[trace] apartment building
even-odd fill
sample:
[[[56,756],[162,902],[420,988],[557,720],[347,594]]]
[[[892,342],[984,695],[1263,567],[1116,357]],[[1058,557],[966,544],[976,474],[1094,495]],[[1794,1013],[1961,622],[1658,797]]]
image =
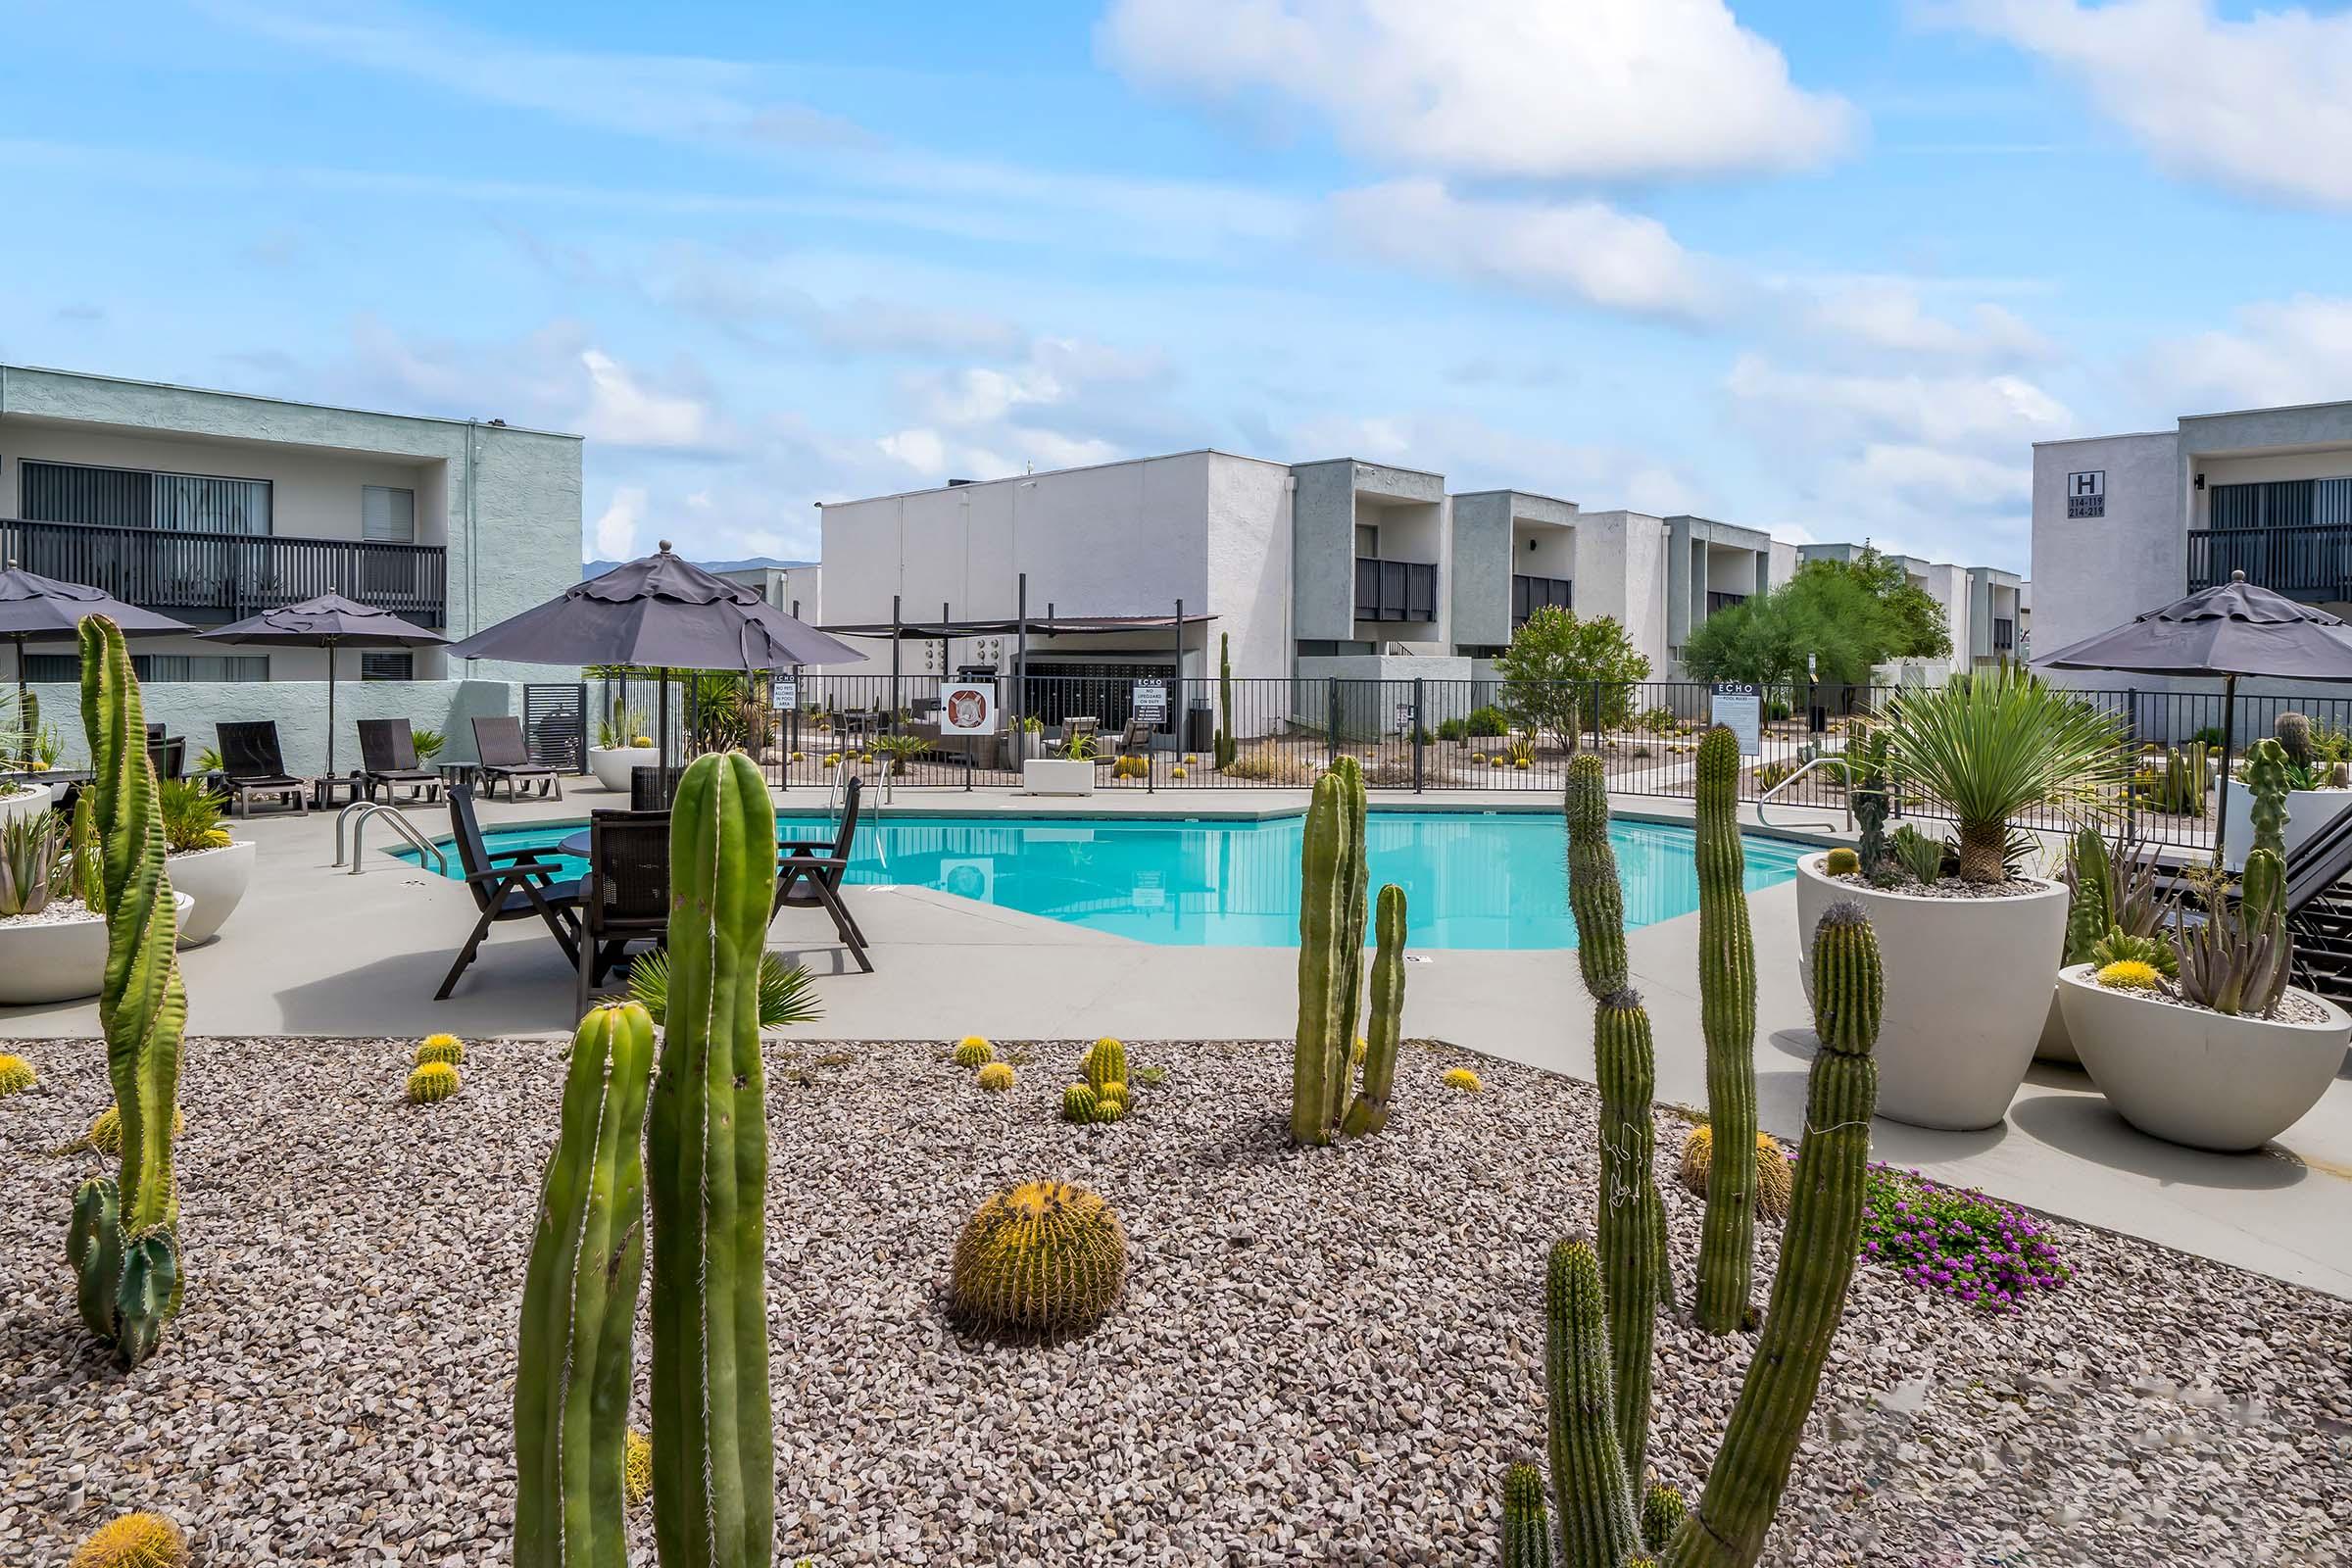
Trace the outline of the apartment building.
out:
[[[1907,661],[1882,667],[1881,678],[1886,684],[1938,683],[1953,672],[2025,658],[2028,582],[2017,574],[1995,567],[1935,563],[1913,556],[1884,552],[1882,556],[1902,567],[1909,583],[1925,592],[1942,609],[1953,646],[1950,658],[1938,661]],[[1867,547],[1850,542],[1797,546],[1800,561],[1826,560],[1850,564]]]

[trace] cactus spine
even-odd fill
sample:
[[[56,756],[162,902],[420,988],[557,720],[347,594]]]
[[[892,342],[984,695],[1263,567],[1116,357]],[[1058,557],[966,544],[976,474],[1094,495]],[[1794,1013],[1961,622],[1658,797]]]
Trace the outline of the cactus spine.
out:
[[[1548,1453],[1553,1491],[1561,1505],[1561,1528],[1567,1562],[1574,1565],[1614,1565],[1642,1544],[1626,1466],[1613,1432],[1609,1356],[1597,1260],[1589,1243],[1573,1239],[1555,1244],[1548,1256],[1546,1274],[1546,1351]]]
[[[663,1038],[648,1121],[652,1246],[652,1428],[655,1434],[655,1527],[660,1557],[674,1568],[767,1568],[773,1558],[774,1478],[764,1294],[765,1128],[758,979],[773,887],[774,818],[767,788],[748,756],[732,753],[696,759],[680,780],[671,819],[670,984]]]
[[[2266,849],[2284,858],[2283,833],[2288,820],[2286,798],[2289,786],[2285,753],[2277,740],[2267,738],[2257,743],[2248,754],[2245,780],[2250,796],[2250,816],[2256,849]]]
[[[1523,1461],[1510,1465],[1504,1478],[1502,1568],[1552,1568],[1550,1525],[1546,1511],[1542,1472],[1534,1465]]]
[[[1327,1145],[1339,1130],[1351,1065],[1349,1054],[1359,1011],[1365,878],[1364,844],[1365,800],[1360,768],[1352,758],[1344,757],[1315,782],[1302,841],[1298,1029],[1295,1037],[1292,1134],[1298,1144]]]
[[[1234,729],[1229,634],[1220,632],[1219,644],[1218,697],[1220,716],[1220,726],[1214,739],[1214,761],[1219,772],[1229,768],[1235,760],[1238,748]]]
[[[121,1135],[119,1177],[86,1181],[76,1195],[67,1250],[77,1276],[77,1300],[92,1331],[115,1341],[118,1361],[134,1368],[157,1348],[165,1321],[177,1310],[182,1282],[176,1235],[177,1205],[172,1154],[185,997],[176,959],[177,913],[165,863],[165,843],[137,684],[122,635],[111,620],[92,615],[79,624],[82,717],[96,781],[80,798],[89,811],[77,872],[108,924],[108,953],[99,1008]]]
[[[1343,1130],[1350,1138],[1379,1132],[1385,1128],[1400,1039],[1400,1022],[1405,984],[1404,944],[1407,927],[1405,892],[1400,886],[1384,884],[1377,899],[1375,918],[1376,954],[1370,976],[1370,1010],[1360,1087],[1347,1114]]]
[[[1581,754],[1570,761],[1564,806],[1568,842],[1569,898],[1578,932],[1578,961],[1587,992],[1597,1001],[1624,990],[1629,980],[1624,937],[1622,891],[1608,831],[1609,813],[1603,761],[1597,755]]]
[[[546,1165],[522,1305],[514,1415],[517,1484],[514,1560],[517,1568],[624,1568],[624,1442],[633,1384],[633,1330],[645,1250],[644,1123],[654,1048],[652,1018],[641,1005],[626,1003],[592,1009],[574,1035],[563,1099],[559,1138]]]
[[[1749,1308],[1757,1110],[1752,1050],[1755,1025],[1755,975],[1738,818],[1739,748],[1734,731],[1718,724],[1701,742],[1696,764],[1696,865],[1699,888],[1699,962],[1709,1118],[1715,1133],[1696,1286],[1696,1321],[1708,1333],[1730,1333],[1741,1328]]]

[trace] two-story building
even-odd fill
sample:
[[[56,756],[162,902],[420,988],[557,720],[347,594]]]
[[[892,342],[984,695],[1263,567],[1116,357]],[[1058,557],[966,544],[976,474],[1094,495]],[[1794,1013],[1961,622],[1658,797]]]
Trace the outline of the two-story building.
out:
[[[333,590],[457,639],[531,606],[577,581],[581,567],[581,439],[478,420],[381,414],[59,370],[0,365],[0,558],[42,575],[87,584],[203,629]],[[314,766],[323,749],[323,650],[220,645],[172,635],[139,640],[132,649],[154,717],[182,725],[206,745],[217,717],[279,718],[292,766]],[[455,685],[563,679],[562,671],[479,662],[454,670],[439,650],[340,652],[337,679]],[[54,713],[78,675],[70,644],[28,649],[26,672]],[[463,709],[458,692],[438,690],[379,696],[374,703],[437,729]],[[338,705],[343,723],[369,712],[371,700],[361,694]],[[348,732],[337,751],[358,755]]]
[[[2014,572],[1986,565],[1970,566],[1883,551],[1882,556],[1903,568],[1908,583],[1926,593],[1942,611],[1953,650],[1947,659],[1931,661],[1911,660],[1881,667],[1880,678],[1887,684],[1937,684],[1954,672],[2024,659],[2029,583]],[[1867,547],[1852,543],[1822,543],[1797,547],[1802,561],[1827,560],[1850,564]]]

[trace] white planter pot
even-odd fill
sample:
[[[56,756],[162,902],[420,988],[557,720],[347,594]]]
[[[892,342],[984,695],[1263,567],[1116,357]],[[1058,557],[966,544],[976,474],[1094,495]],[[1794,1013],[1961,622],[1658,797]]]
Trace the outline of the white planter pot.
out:
[[[2062,1004],[2062,988],[2054,988],[2044,1025],[2034,1052],[2034,1059],[2043,1062],[2080,1067],[2081,1059],[2068,1029]]]
[[[2062,885],[2043,881],[2034,894],[1989,899],[1942,899],[1888,891],[1825,876],[1817,854],[1800,858],[1797,870],[1800,969],[1810,999],[1812,934],[1824,911],[1841,900],[1861,905],[1872,923],[1883,958],[1886,981],[1885,1005],[1876,1054],[1880,1076],[1877,1113],[1910,1125],[1966,1131],[1999,1124],[2023,1080],[2047,1021],[2050,995],[2061,957],[2069,896]]]
[[[2326,827],[2352,803],[2352,789],[2289,791],[2286,797],[2287,821],[2282,833],[2284,854],[2291,858],[2299,846]],[[2224,811],[2226,863],[2231,872],[2242,871],[2245,854],[2253,847],[2252,795],[2241,780],[2231,779]]]
[[[52,807],[52,792],[46,787],[36,786],[26,791],[0,798],[0,825],[18,817],[47,811]]]
[[[590,770],[605,789],[626,794],[631,789],[632,771],[635,767],[657,765],[658,749],[650,747],[624,747],[608,749],[592,748],[587,753]]]
[[[2327,1010],[2325,1022],[2304,1023],[2237,1017],[2152,1001],[2097,986],[2084,963],[2062,969],[2058,986],[2070,1029],[2085,1067],[2116,1111],[2139,1130],[2172,1142],[2208,1150],[2238,1152],[2258,1149],[2299,1120],[2318,1102],[2344,1062],[2352,1016],[2325,998],[2311,998]]]
[[[1026,794],[1039,795],[1092,796],[1096,785],[1096,764],[1091,760],[1073,760],[1051,759],[1028,759],[1023,763],[1023,781]]]
[[[102,989],[108,943],[106,922],[100,918],[74,921],[25,923],[0,920],[0,1006],[65,1002],[96,997]],[[174,891],[179,921],[184,925],[194,903],[187,894]]]
[[[167,862],[167,871],[174,891],[193,899],[193,907],[182,920],[180,945],[183,949],[210,941],[241,901],[250,885],[256,855],[254,843],[234,842],[223,848],[172,856]]]

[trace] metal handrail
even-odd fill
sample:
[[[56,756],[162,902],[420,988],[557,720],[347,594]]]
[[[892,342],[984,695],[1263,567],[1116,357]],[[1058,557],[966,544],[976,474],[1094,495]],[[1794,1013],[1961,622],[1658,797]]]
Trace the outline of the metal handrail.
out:
[[[1765,808],[1780,793],[1814,769],[1828,765],[1845,771],[1849,765],[1841,753],[1817,757],[1803,763],[1799,767],[1759,796],[1756,805],[1758,826],[1772,826],[1765,813]],[[1844,828],[1850,832],[1853,826],[1851,793],[1849,788],[1844,808]],[[1833,820],[1819,823],[1782,823],[1781,826],[1834,828],[1838,825]]]
[[[345,818],[355,817],[351,832],[351,875],[358,876],[364,867],[364,836],[367,822],[377,817],[388,815],[403,838],[419,852],[420,859],[429,857],[437,872],[446,876],[448,861],[440,846],[425,838],[400,808],[387,802],[354,802],[339,813],[336,826],[336,867],[343,865],[343,833]]]

